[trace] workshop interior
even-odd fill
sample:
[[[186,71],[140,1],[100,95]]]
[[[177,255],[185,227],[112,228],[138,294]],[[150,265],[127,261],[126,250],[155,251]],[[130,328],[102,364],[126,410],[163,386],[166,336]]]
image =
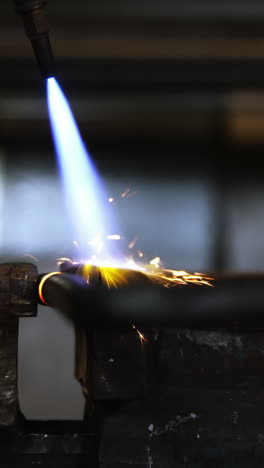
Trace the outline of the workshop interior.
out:
[[[1,2],[0,29],[0,428],[0,466],[20,466],[112,468],[260,468],[264,462],[264,151],[264,4],[257,0],[107,0],[6,0]]]

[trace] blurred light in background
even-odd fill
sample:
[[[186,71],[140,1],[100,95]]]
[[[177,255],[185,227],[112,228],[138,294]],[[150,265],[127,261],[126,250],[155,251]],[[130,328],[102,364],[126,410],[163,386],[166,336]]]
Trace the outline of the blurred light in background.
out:
[[[0,148],[0,249],[4,248],[3,247],[3,241],[4,221],[4,217],[5,197],[5,193],[4,189],[5,183],[4,160],[4,152],[5,151]]]

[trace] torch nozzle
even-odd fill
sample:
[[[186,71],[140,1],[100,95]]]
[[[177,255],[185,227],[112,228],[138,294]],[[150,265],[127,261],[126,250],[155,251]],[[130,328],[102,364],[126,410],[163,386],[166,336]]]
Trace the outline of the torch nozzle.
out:
[[[54,77],[55,72],[54,60],[49,35],[49,28],[45,5],[46,2],[41,0],[36,1],[32,0],[31,1],[25,0],[15,0],[15,4],[18,12],[21,14],[24,25],[25,32],[31,42],[32,46],[40,71],[43,78]]]
[[[31,40],[32,47],[38,64],[41,75],[44,78],[49,78],[54,76],[55,74],[54,58],[53,57],[51,46],[48,34],[43,34]]]

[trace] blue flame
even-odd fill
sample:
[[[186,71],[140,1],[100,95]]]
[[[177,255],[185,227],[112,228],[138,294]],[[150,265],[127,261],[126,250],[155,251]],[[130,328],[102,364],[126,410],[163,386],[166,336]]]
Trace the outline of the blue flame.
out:
[[[92,241],[98,242],[99,238],[102,246],[108,234],[114,234],[116,230],[111,229],[111,224],[108,218],[109,206],[106,193],[102,183],[98,176],[88,151],[83,142],[72,112],[66,98],[54,77],[47,80],[47,94],[49,114],[54,143],[56,150],[59,168],[64,188],[66,202],[72,219],[76,237],[82,257],[86,259],[89,251],[88,243]],[[104,257],[108,254],[104,250]]]

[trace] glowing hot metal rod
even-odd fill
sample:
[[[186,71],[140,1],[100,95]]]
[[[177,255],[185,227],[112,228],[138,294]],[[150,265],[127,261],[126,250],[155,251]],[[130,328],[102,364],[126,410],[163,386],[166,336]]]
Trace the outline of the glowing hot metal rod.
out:
[[[55,72],[54,68],[54,60],[49,37],[49,26],[45,7],[48,0],[13,0],[18,13],[21,14],[24,25],[25,33],[29,37],[42,77],[45,78],[53,77]]]
[[[91,267],[91,274],[87,284],[87,280],[72,271],[69,273],[59,272],[42,276],[39,285],[39,298],[41,303],[56,308],[69,317],[79,325],[87,327],[98,326],[128,326],[134,324],[140,327],[183,327],[203,329],[210,328],[241,327],[263,329],[264,325],[264,275],[246,275],[217,278],[214,283],[214,287],[201,287],[197,284],[186,287],[165,287],[158,283],[153,282],[150,278],[144,278],[144,273],[130,271],[128,275],[136,275],[132,282],[124,269],[124,274],[129,281],[121,287],[103,288],[94,284],[93,276],[98,273],[96,267]],[[118,274],[123,272],[117,269]]]

